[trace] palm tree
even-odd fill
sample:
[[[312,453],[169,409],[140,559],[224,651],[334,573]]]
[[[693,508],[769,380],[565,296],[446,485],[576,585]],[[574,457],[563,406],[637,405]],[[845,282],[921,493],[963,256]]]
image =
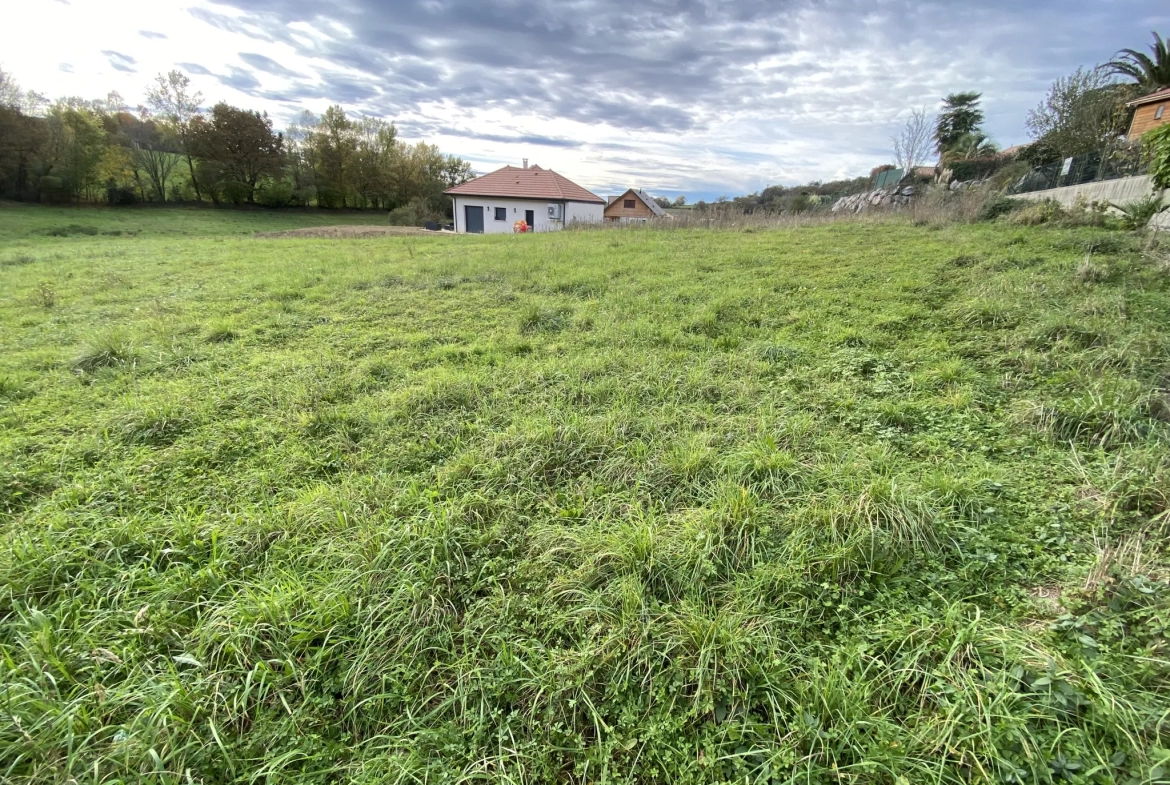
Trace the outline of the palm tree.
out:
[[[1143,94],[1148,94],[1170,86],[1170,39],[1165,40],[1156,32],[1152,32],[1154,43],[1149,47],[1154,57],[1132,49],[1125,49],[1118,52],[1114,59],[1105,64],[1104,68],[1110,73],[1132,78]]]
[[[980,131],[977,130],[964,134],[954,141],[943,157],[945,162],[968,160],[991,157],[998,153],[998,148],[990,138]]]

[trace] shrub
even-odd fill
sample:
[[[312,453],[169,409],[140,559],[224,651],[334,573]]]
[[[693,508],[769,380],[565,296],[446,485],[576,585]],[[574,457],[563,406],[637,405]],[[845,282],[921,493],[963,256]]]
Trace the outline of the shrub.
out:
[[[1170,189],[1170,124],[1164,124],[1144,134],[1142,140],[1144,151],[1149,160],[1149,173],[1157,189]]]
[[[1001,195],[998,195],[988,200],[981,208],[978,215],[978,221],[991,221],[1003,215],[1009,214],[1018,210],[1025,206],[1024,200],[1016,199]]]
[[[1057,201],[1050,199],[1034,202],[1012,214],[1010,222],[1017,225],[1034,226],[1054,222],[1064,215],[1064,211]]]
[[[1142,230],[1150,223],[1151,219],[1165,208],[1160,195],[1150,195],[1144,198],[1123,204],[1114,203],[1110,205],[1120,213],[1120,220],[1123,227],[1132,230]]]
[[[120,187],[112,187],[107,190],[107,201],[110,206],[128,206],[136,204],[139,200],[138,195],[132,188]]]
[[[395,208],[389,212],[389,223],[393,226],[421,226],[429,221],[441,223],[445,221],[445,217],[441,213],[430,206],[425,199],[415,197],[404,205]]]
[[[283,180],[274,180],[264,183],[258,190],[256,196],[257,203],[269,207],[284,207],[289,205],[295,197],[295,190],[291,182]]]

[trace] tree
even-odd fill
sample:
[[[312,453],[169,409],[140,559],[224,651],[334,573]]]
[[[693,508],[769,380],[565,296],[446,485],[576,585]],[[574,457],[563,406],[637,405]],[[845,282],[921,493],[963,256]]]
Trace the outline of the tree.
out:
[[[672,206],[671,202],[668,198],[659,196],[661,197],[654,197],[654,202],[660,207],[664,209],[669,208]]]
[[[327,108],[317,124],[315,145],[317,149],[319,168],[317,172],[319,205],[329,207],[346,207],[351,186],[350,180],[352,160],[356,153],[357,144],[353,136],[353,123],[349,120],[341,106],[335,105]]]
[[[985,118],[984,114],[980,106],[981,93],[973,92],[949,94],[943,101],[943,110],[937,118],[934,138],[938,152],[944,154],[961,139],[968,134],[978,132]]]
[[[8,73],[0,69],[0,106],[15,108],[19,106],[22,96],[22,92],[12,76]]]
[[[0,107],[7,107],[18,111],[27,116],[39,116],[48,102],[47,98],[42,94],[32,91],[24,91],[10,74],[0,69]]]
[[[25,198],[29,183],[31,165],[39,152],[44,140],[43,120],[27,116],[13,106],[0,104],[0,191],[6,192],[11,186],[11,193],[18,201]]]
[[[1055,82],[1042,103],[1029,112],[1026,123],[1034,141],[1041,143],[1057,157],[1064,158],[1092,152],[1106,147],[1125,131],[1127,89],[1115,82],[1112,73],[1106,68],[1078,69],[1074,73]]]
[[[1138,87],[1142,96],[1170,86],[1170,39],[1163,39],[1157,32],[1152,31],[1154,42],[1149,48],[1153,56],[1131,49],[1121,49],[1105,67],[1110,74],[1130,77]]]
[[[993,141],[982,132],[977,130],[963,135],[953,142],[943,157],[944,162],[950,162],[990,157],[997,154],[998,148]]]
[[[192,120],[190,138],[192,155],[206,160],[208,173],[216,180],[216,184],[227,193],[229,200],[254,203],[257,188],[262,178],[279,176],[283,160],[283,136],[274,132],[271,121],[267,115],[236,108],[221,102],[212,109],[210,118],[199,116]]]
[[[677,208],[685,206],[687,202],[685,195],[679,195],[671,205]]]
[[[926,108],[912,110],[911,115],[900,134],[891,138],[893,145],[896,164],[909,175],[918,166],[925,162],[931,153],[933,145],[932,132],[936,124],[934,120],[928,116]]]
[[[193,93],[189,91],[190,79],[179,70],[172,70],[167,75],[157,74],[154,84],[147,87],[146,97],[148,106],[168,123],[178,142],[178,146],[186,160],[197,202],[202,199],[190,148],[192,121],[201,114],[202,94],[197,91]]]
[[[175,129],[167,125],[160,125],[151,119],[149,113],[145,108],[141,108],[138,121],[131,124],[128,130],[129,156],[132,167],[146,173],[160,201],[166,203],[167,184],[171,177],[173,171],[181,159],[176,149],[178,140]]]
[[[89,109],[72,107],[67,101],[58,101],[50,110],[46,119],[47,133],[42,155],[45,165],[43,180],[48,177],[47,190],[60,194],[68,194],[78,199],[91,194],[97,182],[99,165],[105,152],[106,134],[99,117]]]

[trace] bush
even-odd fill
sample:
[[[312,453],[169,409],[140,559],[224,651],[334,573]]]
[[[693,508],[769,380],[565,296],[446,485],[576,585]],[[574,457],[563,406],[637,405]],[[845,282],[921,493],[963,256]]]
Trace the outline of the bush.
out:
[[[981,208],[978,215],[978,221],[992,221],[1004,215],[1009,214],[1021,209],[1025,206],[1025,201],[1004,196],[998,195],[988,200]]]
[[[264,183],[258,190],[256,194],[256,202],[266,207],[286,207],[294,200],[294,187],[290,182],[282,180],[275,180]]]
[[[1149,159],[1149,173],[1157,189],[1170,189],[1170,124],[1165,124],[1146,133],[1142,138],[1143,147],[1145,154]]]
[[[1064,215],[1064,210],[1057,201],[1050,199],[1036,201],[1016,211],[1010,218],[1010,222],[1017,225],[1032,226],[1041,225],[1055,222]]]
[[[1151,195],[1142,199],[1122,204],[1111,204],[1120,214],[1120,220],[1123,227],[1132,230],[1140,230],[1148,226],[1152,218],[1164,209],[1161,195]]]
[[[138,195],[132,188],[122,187],[110,187],[107,191],[107,201],[110,206],[128,206],[136,204],[139,200]]]
[[[416,197],[406,204],[395,208],[389,212],[389,224],[393,226],[421,226],[430,220],[441,224],[446,220],[444,215],[430,206],[425,199]]]
[[[955,180],[962,181],[980,180],[988,177],[1003,167],[1005,163],[1004,159],[997,157],[996,158],[978,159],[954,161],[948,164]]]

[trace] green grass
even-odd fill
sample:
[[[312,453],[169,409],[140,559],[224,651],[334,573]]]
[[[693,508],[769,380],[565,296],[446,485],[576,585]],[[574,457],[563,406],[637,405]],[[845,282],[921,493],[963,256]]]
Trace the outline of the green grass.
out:
[[[383,225],[387,223],[386,213],[382,211],[285,210],[257,208],[251,210],[219,209],[209,206],[178,208],[151,206],[124,208],[83,208],[67,207],[51,208],[6,202],[0,204],[0,243],[7,245],[9,252],[32,247],[46,247],[46,242],[62,238],[95,237],[141,237],[174,236],[178,237],[250,235],[262,231],[280,231],[323,225]]]
[[[839,223],[776,231],[612,231],[500,237],[258,240],[240,234],[316,220],[318,216],[204,211],[57,211],[3,208],[0,221],[0,778],[7,782],[524,783],[1154,783],[1170,777],[1170,592],[1166,580],[1170,463],[1170,275],[1141,257],[1134,237],[1089,229]],[[137,223],[140,234],[45,236],[42,228],[74,222],[107,231]]]

